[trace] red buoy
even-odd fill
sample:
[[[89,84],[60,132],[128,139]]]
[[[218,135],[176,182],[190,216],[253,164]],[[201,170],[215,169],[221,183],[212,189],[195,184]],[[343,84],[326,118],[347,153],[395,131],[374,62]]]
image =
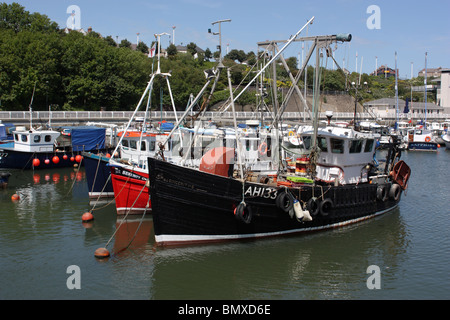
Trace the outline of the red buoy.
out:
[[[110,255],[109,251],[105,248],[98,248],[95,252],[94,254],[96,258],[103,259],[109,257]]]
[[[82,156],[81,155],[77,155],[75,158],[75,161],[79,163],[81,162],[82,158]]]
[[[92,221],[94,218],[91,212],[87,212],[83,214],[82,217],[82,221],[85,222]]]
[[[45,164],[49,164],[50,162],[50,160],[49,159],[45,159],[44,163],[45,161]]]
[[[38,158],[34,158],[32,163],[34,167],[38,167],[40,164],[40,160]]]
[[[69,159],[68,158],[68,157],[65,153],[63,156],[64,161],[65,160]]]
[[[52,159],[52,161],[54,164],[58,164],[60,160],[58,156],[54,156]]]
[[[72,162],[76,160],[75,159],[73,156],[70,158],[70,162],[71,160]]]
[[[11,197],[12,201],[18,201],[20,198],[18,194],[13,194]]]

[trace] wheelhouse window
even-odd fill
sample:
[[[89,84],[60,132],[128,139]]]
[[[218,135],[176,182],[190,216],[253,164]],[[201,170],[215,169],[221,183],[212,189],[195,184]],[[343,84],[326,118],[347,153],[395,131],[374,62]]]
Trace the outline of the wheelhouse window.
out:
[[[44,140],[46,142],[50,142],[51,140],[51,135],[45,135]]]
[[[33,140],[35,144],[36,143],[39,143],[41,139],[41,136],[39,135],[35,135]]]
[[[123,140],[122,141],[122,147],[127,150],[129,145],[128,142],[129,141],[125,139]]]
[[[364,147],[364,152],[371,152],[373,148],[374,142],[374,140],[372,139],[368,139],[367,141],[366,139],[365,149]]]
[[[322,152],[328,152],[327,141],[325,137],[318,137],[318,146]]]
[[[137,148],[137,142],[134,140],[130,140],[130,149],[136,150]]]
[[[343,154],[344,152],[344,140],[338,139],[330,138],[331,152],[334,153]]]
[[[146,145],[145,141],[142,141],[141,144],[141,151],[146,151]]]
[[[362,149],[363,140],[352,140],[348,143],[350,143],[349,149],[349,153],[360,153]]]
[[[302,138],[303,144],[305,149],[309,150],[311,146],[311,136],[302,136]]]
[[[23,134],[21,136],[21,141],[23,142],[27,142],[28,140],[28,136]]]

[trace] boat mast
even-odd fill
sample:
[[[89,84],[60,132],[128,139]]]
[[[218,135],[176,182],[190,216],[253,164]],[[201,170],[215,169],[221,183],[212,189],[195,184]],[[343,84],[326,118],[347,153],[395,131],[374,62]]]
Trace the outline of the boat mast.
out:
[[[426,128],[427,114],[427,51],[425,54],[425,68],[424,85],[425,89],[424,92],[425,98],[424,96],[425,108],[425,119],[424,128]]]
[[[395,86],[396,104],[396,122],[394,126],[394,129],[397,130],[398,124],[398,78],[397,61],[397,52],[395,52]]]
[[[36,82],[35,82],[33,91],[31,100],[29,105],[30,119],[30,130],[32,130],[32,105],[34,98],[35,90],[36,86]]]

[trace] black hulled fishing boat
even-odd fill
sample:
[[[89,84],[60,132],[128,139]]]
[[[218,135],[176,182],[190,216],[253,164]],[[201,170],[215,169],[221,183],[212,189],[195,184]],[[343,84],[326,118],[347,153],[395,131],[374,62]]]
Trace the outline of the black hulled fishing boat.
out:
[[[271,152],[273,170],[250,170],[242,160],[240,139],[236,139],[236,145],[216,147],[203,155],[198,169],[173,164],[153,158],[148,158],[149,178],[149,191],[151,200],[156,244],[161,245],[177,245],[268,237],[336,228],[377,216],[390,211],[398,206],[402,193],[406,189],[411,170],[400,158],[399,141],[394,141],[389,145],[383,167],[376,159],[376,137],[371,133],[364,133],[351,128],[333,127],[329,125],[319,128],[317,106],[314,107],[312,126],[301,126],[293,134],[304,151],[301,155],[280,147],[282,139],[270,139],[273,144],[272,150],[278,148],[279,152]],[[331,42],[338,40],[336,36],[314,37],[317,62],[321,49],[326,50]],[[267,157],[267,140],[260,139],[258,148],[262,158]],[[273,130],[277,136],[279,115],[275,115]],[[234,102],[230,80],[231,107],[234,112]],[[319,102],[318,89],[314,100]],[[316,72],[316,86],[320,76]],[[298,33],[286,45],[295,39]]]

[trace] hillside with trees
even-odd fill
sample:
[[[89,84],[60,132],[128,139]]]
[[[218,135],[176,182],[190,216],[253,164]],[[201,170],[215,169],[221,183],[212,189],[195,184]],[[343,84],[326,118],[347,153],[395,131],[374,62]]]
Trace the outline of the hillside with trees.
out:
[[[150,45],[141,42],[134,51],[126,38],[118,45],[110,35],[105,37],[95,32],[90,32],[85,35],[77,31],[65,32],[44,14],[27,12],[24,7],[16,3],[8,4],[0,2],[0,110],[27,110],[34,92],[33,110],[46,110],[50,104],[52,110],[133,110],[140,98],[150,78],[151,73],[156,70],[156,58],[149,58],[147,53]],[[171,73],[170,82],[175,104],[178,110],[184,110],[191,94],[196,95],[205,83],[204,70],[214,68],[219,52],[211,52],[208,47],[202,54],[197,52],[195,43],[189,43],[187,53],[179,53],[173,44],[166,49],[167,58],[161,58],[161,71]],[[247,85],[255,71],[253,66],[258,60],[258,56],[253,52],[246,53],[241,50],[231,50],[224,58],[223,64],[231,70],[232,83],[235,87]],[[395,95],[394,78],[387,79],[362,74],[361,79],[361,86],[358,92],[362,102]],[[330,91],[347,91],[351,95],[355,95],[350,83],[359,81],[360,75],[355,72],[347,76],[340,70],[321,69],[321,90]],[[152,92],[152,108],[158,110],[163,106],[166,110],[171,104],[165,81],[156,81]],[[229,96],[226,72],[223,71],[211,104],[226,100]],[[410,98],[410,85],[423,85],[423,78],[417,78],[412,81],[399,81],[399,98]],[[287,87],[291,85],[288,73],[282,68],[277,69],[277,85]],[[242,95],[237,104],[245,105],[254,104],[256,100],[255,90]],[[295,76],[298,71],[296,57],[286,58],[291,73]],[[307,75],[307,87],[312,88],[314,70],[309,65]],[[418,93],[413,96],[414,101],[421,101],[424,97]],[[269,72],[264,81],[268,86],[271,82]],[[303,78],[299,83],[300,88],[304,86]],[[435,97],[429,96],[431,102]]]

